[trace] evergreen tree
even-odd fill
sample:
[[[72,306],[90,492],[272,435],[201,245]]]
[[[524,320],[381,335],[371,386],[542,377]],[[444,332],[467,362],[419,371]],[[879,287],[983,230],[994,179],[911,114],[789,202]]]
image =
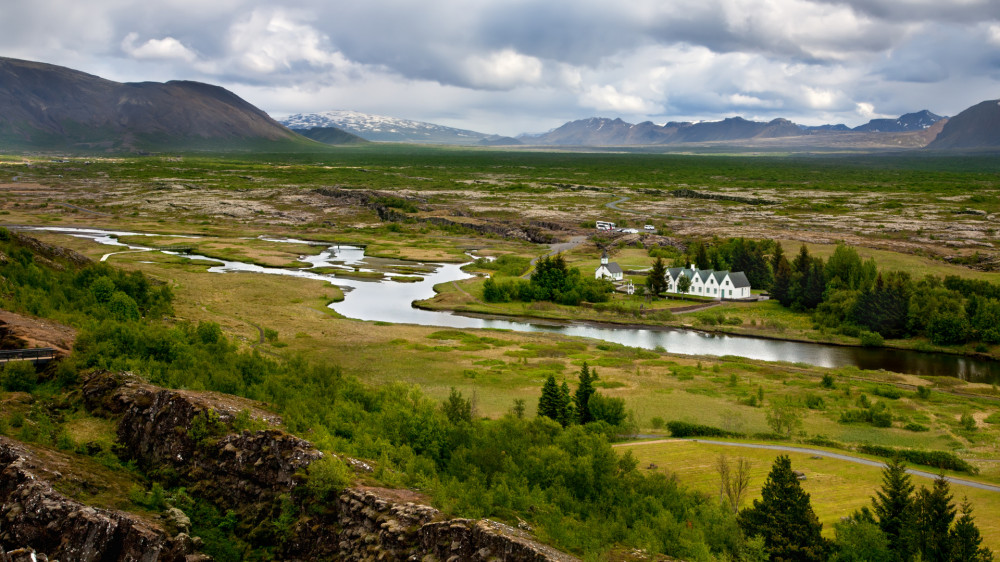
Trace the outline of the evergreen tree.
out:
[[[565,379],[559,389],[558,406],[558,416],[557,420],[566,428],[576,420],[576,414],[569,388]]]
[[[931,562],[948,562],[950,558],[950,549],[949,530],[956,514],[948,482],[942,474],[935,480],[931,490],[921,487],[916,499],[916,508],[915,527],[918,537],[918,545],[922,554],[922,559]]]
[[[595,393],[594,383],[597,379],[596,371],[591,371],[586,362],[584,362],[579,375],[579,384],[573,398],[576,412],[577,422],[581,424],[585,424],[595,420],[591,413],[588,405],[591,397]]]
[[[962,502],[960,510],[961,515],[949,534],[949,541],[952,547],[951,554],[951,560],[955,562],[990,562],[994,559],[992,553],[988,548],[980,546],[982,538],[972,516],[972,508],[966,497]]]
[[[695,266],[699,269],[709,269],[711,266],[711,261],[708,255],[706,245],[703,243],[699,243],[696,248],[694,259]]]
[[[824,265],[822,258],[813,258],[809,270],[807,278],[802,287],[802,298],[801,305],[803,309],[810,310],[815,309],[823,300],[826,285]]]
[[[556,382],[554,375],[549,375],[544,384],[538,406],[537,415],[548,417],[553,420],[560,421],[560,403],[561,403],[559,386]]]
[[[893,459],[887,463],[882,475],[883,484],[872,499],[873,507],[880,528],[886,536],[891,551],[895,553],[897,560],[907,561],[911,560],[913,551],[913,520],[914,502],[913,495],[914,487],[909,476],[905,470],[905,463],[899,459]]]
[[[773,275],[776,275],[780,261],[784,258],[787,262],[787,258],[785,257],[783,248],[780,242],[774,242],[774,251],[772,254],[769,264]]]
[[[800,275],[804,275],[807,274],[812,264],[812,259],[808,251],[807,247],[803,244],[800,248],[799,252],[791,263],[793,272]]]
[[[667,290],[666,273],[666,267],[661,257],[657,257],[647,277],[646,282],[648,288],[654,297],[659,295]]]
[[[772,561],[816,561],[825,560],[826,542],[821,535],[822,527],[811,506],[808,493],[804,492],[792,470],[789,457],[783,454],[776,459],[761,492],[761,499],[753,501],[753,507],[744,510],[737,515],[737,522],[746,537],[761,536]]]
[[[792,279],[792,272],[791,267],[787,259],[782,256],[777,265],[774,276],[774,281],[771,287],[770,296],[777,301],[783,306],[787,307],[791,305],[792,301],[792,293],[791,289]]]

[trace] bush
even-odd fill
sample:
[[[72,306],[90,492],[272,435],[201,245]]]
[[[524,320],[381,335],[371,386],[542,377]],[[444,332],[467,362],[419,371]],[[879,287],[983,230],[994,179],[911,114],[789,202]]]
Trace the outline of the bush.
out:
[[[931,394],[931,388],[928,386],[918,386],[916,392],[917,397],[924,399],[928,399]]]
[[[28,361],[13,361],[4,365],[2,371],[0,371],[0,384],[6,391],[13,392],[31,392],[37,384],[38,380],[38,375],[32,363]]]
[[[859,336],[861,345],[865,347],[882,347],[884,344],[884,339],[882,335],[876,332],[862,331]]]
[[[979,472],[976,468],[954,454],[949,452],[939,451],[927,451],[896,448],[885,446],[864,444],[858,447],[858,452],[884,458],[899,458],[908,462],[942,469],[975,474]]]
[[[834,389],[835,387],[834,377],[830,374],[824,374],[820,383],[821,387],[829,389]]]
[[[320,459],[309,465],[306,486],[307,490],[319,501],[325,501],[330,499],[350,485],[353,479],[353,474],[349,466],[334,454],[327,454]]]
[[[886,398],[895,400],[901,398],[902,394],[899,389],[895,387],[887,386],[876,386],[872,391],[872,393],[878,396]]]
[[[928,432],[929,428],[928,427],[915,422],[909,422],[903,426],[904,429],[909,431],[916,432]]]
[[[693,437],[697,436],[716,437],[742,437],[743,435],[738,433],[726,431],[716,427],[674,420],[667,423],[667,427],[673,437]]]

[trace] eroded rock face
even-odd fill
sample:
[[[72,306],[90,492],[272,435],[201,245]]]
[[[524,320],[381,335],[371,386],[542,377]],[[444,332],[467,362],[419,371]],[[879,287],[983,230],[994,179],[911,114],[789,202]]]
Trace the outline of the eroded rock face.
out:
[[[0,556],[6,556],[8,560],[55,559],[70,561],[200,561],[209,559],[193,552],[189,542],[170,537],[162,530],[127,513],[93,508],[72,500],[57,492],[36,471],[38,461],[27,449],[4,437],[0,438],[0,543],[7,551],[0,550]]]
[[[374,560],[471,561],[502,560],[514,562],[564,561],[576,559],[535,542],[524,532],[489,520],[445,519],[437,509],[405,499],[405,492],[368,487],[349,488],[328,503],[305,509],[306,494],[296,493],[310,464],[323,456],[311,443],[276,429],[230,433],[195,443],[189,431],[193,419],[211,409],[217,411],[220,420],[226,421],[237,413],[214,400],[210,394],[168,390],[148,385],[129,375],[104,373],[92,376],[84,385],[84,395],[89,407],[121,415],[117,436],[129,455],[145,466],[161,470],[166,467],[176,472],[190,489],[224,508],[237,510],[248,524],[272,527],[279,503],[293,501],[299,516],[281,545],[280,556],[290,560],[330,559],[356,561]]]

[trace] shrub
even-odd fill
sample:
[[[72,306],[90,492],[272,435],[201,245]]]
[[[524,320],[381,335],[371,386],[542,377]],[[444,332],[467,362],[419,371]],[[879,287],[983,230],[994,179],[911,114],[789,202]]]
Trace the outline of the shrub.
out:
[[[917,432],[925,432],[930,431],[928,427],[915,422],[909,422],[902,427],[908,431]]]
[[[697,436],[718,437],[740,437],[743,435],[734,432],[730,432],[716,427],[674,420],[667,423],[667,427],[673,437],[693,437]]]
[[[822,397],[812,394],[808,394],[805,398],[805,402],[806,406],[810,409],[820,410],[825,408],[825,403]]]
[[[864,444],[858,447],[858,452],[884,458],[899,458],[908,462],[942,469],[975,474],[979,472],[976,468],[954,454],[949,452],[939,451],[929,451],[906,449],[877,445]]]
[[[6,391],[13,392],[31,392],[37,384],[38,380],[38,375],[32,363],[27,361],[13,361],[4,365],[2,371],[0,371],[0,384]]]
[[[665,425],[665,421],[662,417],[654,417],[650,420],[651,422],[651,426],[655,429],[662,429]]]
[[[824,374],[820,383],[821,387],[829,389],[834,389],[835,387],[834,377],[830,374]]]
[[[884,344],[884,339],[882,335],[876,332],[862,331],[859,336],[861,345],[865,347],[882,347]]]
[[[878,396],[886,398],[895,400],[901,398],[902,394],[897,388],[889,386],[878,386],[873,389],[872,393]]]
[[[330,499],[350,485],[353,479],[353,474],[349,466],[334,454],[327,454],[323,457],[309,465],[306,488],[317,500],[322,501]]]
[[[918,386],[916,392],[917,397],[924,399],[928,399],[931,394],[931,388],[928,386]]]

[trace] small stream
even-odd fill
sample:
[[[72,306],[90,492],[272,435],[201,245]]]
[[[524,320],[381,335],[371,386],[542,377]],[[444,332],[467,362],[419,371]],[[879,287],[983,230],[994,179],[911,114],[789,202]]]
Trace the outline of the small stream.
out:
[[[343,288],[345,300],[329,305],[334,310],[347,318],[463,329],[495,329],[528,332],[549,332],[595,339],[646,349],[662,348],[672,353],[695,355],[732,356],[769,361],[781,361],[833,368],[851,366],[871,370],[883,369],[894,372],[922,375],[949,376],[975,382],[1000,382],[1000,361],[978,359],[955,355],[892,349],[849,347],[707,333],[695,330],[672,328],[617,327],[612,325],[567,324],[529,319],[492,318],[413,308],[412,302],[434,296],[434,285],[470,278],[459,264],[422,264],[365,257],[364,248],[299,240],[261,237],[267,241],[306,244],[316,247],[319,251],[299,258],[310,267],[296,269],[265,267],[253,264],[185,254],[187,258],[215,263],[207,271],[215,273],[251,272],[323,280]],[[317,267],[342,269],[346,272],[370,272],[393,266],[422,266],[431,271],[418,282],[403,282],[364,280],[312,271]],[[118,236],[142,236],[142,233],[54,227],[25,227],[31,230],[44,230],[63,233],[122,248],[103,259],[120,252],[151,251],[155,249],[119,242]]]

